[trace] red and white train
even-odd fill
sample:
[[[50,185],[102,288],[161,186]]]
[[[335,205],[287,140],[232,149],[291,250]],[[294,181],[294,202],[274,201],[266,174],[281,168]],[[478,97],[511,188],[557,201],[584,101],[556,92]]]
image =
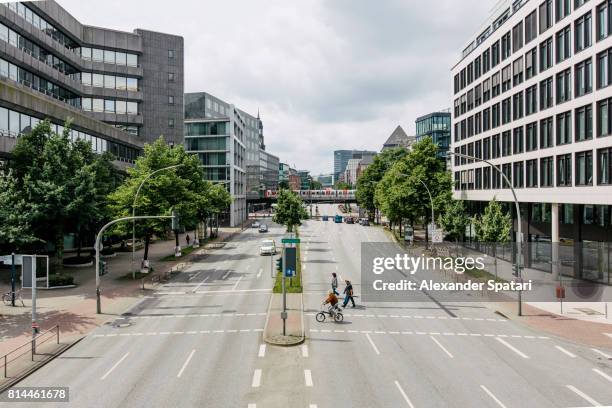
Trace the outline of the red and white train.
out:
[[[324,200],[328,199],[331,200],[355,200],[355,190],[334,190],[328,189],[326,190],[294,190],[295,193],[299,195],[302,199],[307,200],[311,199]],[[265,195],[266,198],[276,198],[278,194],[278,191],[270,190],[266,190]]]

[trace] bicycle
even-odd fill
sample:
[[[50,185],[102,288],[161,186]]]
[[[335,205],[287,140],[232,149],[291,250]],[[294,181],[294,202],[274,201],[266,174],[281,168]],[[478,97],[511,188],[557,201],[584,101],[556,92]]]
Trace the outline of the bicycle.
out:
[[[337,306],[333,307],[328,310],[324,310],[324,305],[322,305],[322,310],[318,313],[317,313],[315,317],[317,322],[324,322],[326,319],[326,315],[328,315],[333,318],[336,323],[339,323],[343,321],[343,314],[338,308],[337,310]]]
[[[8,306],[12,305],[12,296],[10,296],[14,293],[9,291],[9,292],[4,293],[2,296],[2,300],[4,304]],[[15,298],[15,302],[19,301],[20,303],[21,301],[22,306],[26,306],[23,300],[21,290],[16,290],[18,291],[14,292]]]

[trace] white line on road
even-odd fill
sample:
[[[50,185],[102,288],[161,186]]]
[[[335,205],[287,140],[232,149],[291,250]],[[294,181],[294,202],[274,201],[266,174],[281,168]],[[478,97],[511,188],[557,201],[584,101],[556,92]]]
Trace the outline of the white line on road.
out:
[[[113,365],[101,378],[101,380],[104,380],[109,375],[110,375],[113,370],[125,359],[126,359],[129,354],[129,352],[128,352],[124,354],[122,358]]]
[[[313,383],[311,370],[309,369],[305,369],[304,372],[305,381],[305,385],[308,387],[313,387]]]
[[[369,342],[377,355],[380,355],[380,353],[378,349],[374,343],[372,339],[368,333],[366,333],[366,336]]]
[[[434,336],[430,336],[430,337],[445,353],[451,358],[453,358],[453,355],[437,340]]]
[[[177,375],[177,378],[180,378],[194,355],[196,350],[194,349],[193,349],[187,358]]]
[[[501,338],[500,337],[496,337],[497,342],[498,341],[514,352],[520,356],[525,359],[526,359],[530,358],[525,354]]]
[[[612,377],[605,373],[599,370],[600,369],[593,368],[593,371],[601,376],[607,380],[611,382],[612,382]]]
[[[562,346],[555,345],[556,350],[557,349],[568,356],[572,358],[576,358],[576,355],[561,347]]]
[[[208,280],[209,276],[207,276],[194,288],[193,293],[194,293]]]
[[[255,403],[249,403],[247,407],[248,408],[255,408],[257,407]]]
[[[612,333],[602,333],[605,335],[611,338],[612,338]]]
[[[397,380],[396,379],[395,384],[396,386],[403,397],[405,401],[410,408],[414,408],[414,406],[410,400]]]
[[[254,372],[253,378],[252,381],[252,387],[259,387],[261,384],[261,378],[262,370],[260,369],[256,369]]]
[[[260,268],[256,276],[258,280],[261,276],[263,271],[263,268]]]
[[[191,276],[190,276],[188,280],[191,281],[191,280],[196,278],[202,271],[198,271],[197,273]]]
[[[604,357],[610,359],[612,359],[612,356],[608,355],[608,354],[603,352],[603,351],[593,348],[591,350],[598,354],[599,354]]]
[[[266,348],[266,344],[261,344],[259,348],[259,350],[258,357],[262,358],[265,357]]]
[[[317,408],[317,405],[315,404],[309,404],[309,408]]]
[[[226,280],[231,273],[231,270],[228,270],[222,277],[221,279],[224,280]]]
[[[569,389],[588,402],[594,406],[602,406],[602,404],[601,404],[586,394],[575,387],[571,385],[567,385],[568,390]]]
[[[308,358],[309,357],[309,353],[308,346],[306,345],[302,345],[301,349],[302,351],[302,355],[304,358]]]
[[[236,282],[232,290],[234,290],[235,291],[242,278],[242,276],[240,276]]]
[[[481,389],[490,397],[502,408],[506,408],[506,406],[490,391],[483,385],[480,385]]]

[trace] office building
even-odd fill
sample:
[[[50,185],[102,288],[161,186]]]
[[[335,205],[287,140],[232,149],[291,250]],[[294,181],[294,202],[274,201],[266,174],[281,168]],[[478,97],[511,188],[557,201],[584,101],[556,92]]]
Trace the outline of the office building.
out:
[[[310,190],[311,188],[311,183],[312,179],[310,175],[310,172],[306,170],[299,170],[297,171],[300,181],[300,190]]]
[[[335,182],[334,175],[332,174],[323,174],[325,175],[320,175],[316,178],[319,183],[321,183],[323,189],[324,188],[331,188],[334,186]]]
[[[386,150],[401,147],[409,149],[416,139],[415,136],[408,136],[399,124],[396,128],[388,138],[383,145],[382,151]]]
[[[523,241],[529,243],[524,262],[525,266],[555,273],[560,269],[569,276],[611,284],[612,257],[608,242],[612,241],[612,86],[612,1],[578,0],[513,1],[501,2],[489,21],[462,51],[459,62],[453,67],[454,95],[452,150],[489,161],[509,179],[521,204]],[[480,212],[486,203],[493,198],[508,203],[513,203],[511,190],[497,171],[486,163],[454,157],[452,162],[455,184],[455,197],[470,201],[473,212]],[[560,244],[563,251],[553,260],[550,242]]]
[[[445,159],[450,146],[451,132],[451,115],[450,109],[446,111],[434,112],[417,118],[415,122],[416,126],[416,141],[419,141],[426,137],[430,137],[434,143],[438,145],[438,156]]]
[[[247,150],[246,145],[248,132],[257,132],[259,125],[255,122],[249,123],[254,118],[248,117],[233,105],[204,92],[185,93],[185,117],[184,122],[186,151],[197,154],[204,167],[205,178],[214,183],[221,183],[226,184],[233,200],[227,212],[223,214],[220,220],[222,225],[237,226],[242,224],[246,219],[246,158]]]
[[[133,33],[83,25],[53,0],[19,3],[0,3],[0,155],[9,157],[19,135],[37,124],[40,120],[49,119],[56,131],[62,131],[65,120],[72,119],[71,139],[82,138],[91,142],[94,150],[99,152],[110,151],[117,157],[117,163],[130,164],[141,153],[143,144],[163,135],[169,143],[183,143],[183,37],[137,29]]]
[[[334,153],[334,179],[339,180],[344,177],[344,174],[349,160],[354,159],[360,159],[364,156],[375,156],[376,152],[371,151],[355,150],[335,150]]]

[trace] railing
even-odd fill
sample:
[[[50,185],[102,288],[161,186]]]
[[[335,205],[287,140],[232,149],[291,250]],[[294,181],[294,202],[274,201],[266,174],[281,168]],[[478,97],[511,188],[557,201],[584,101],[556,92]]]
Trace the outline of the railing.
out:
[[[53,340],[55,340],[58,345],[60,333],[59,325],[57,325],[52,328],[39,334],[27,342],[1,357],[0,358],[0,362],[3,366],[2,370],[4,378],[8,378],[8,368],[9,364],[28,354],[31,354],[31,361],[33,361],[36,354],[36,347]]]

